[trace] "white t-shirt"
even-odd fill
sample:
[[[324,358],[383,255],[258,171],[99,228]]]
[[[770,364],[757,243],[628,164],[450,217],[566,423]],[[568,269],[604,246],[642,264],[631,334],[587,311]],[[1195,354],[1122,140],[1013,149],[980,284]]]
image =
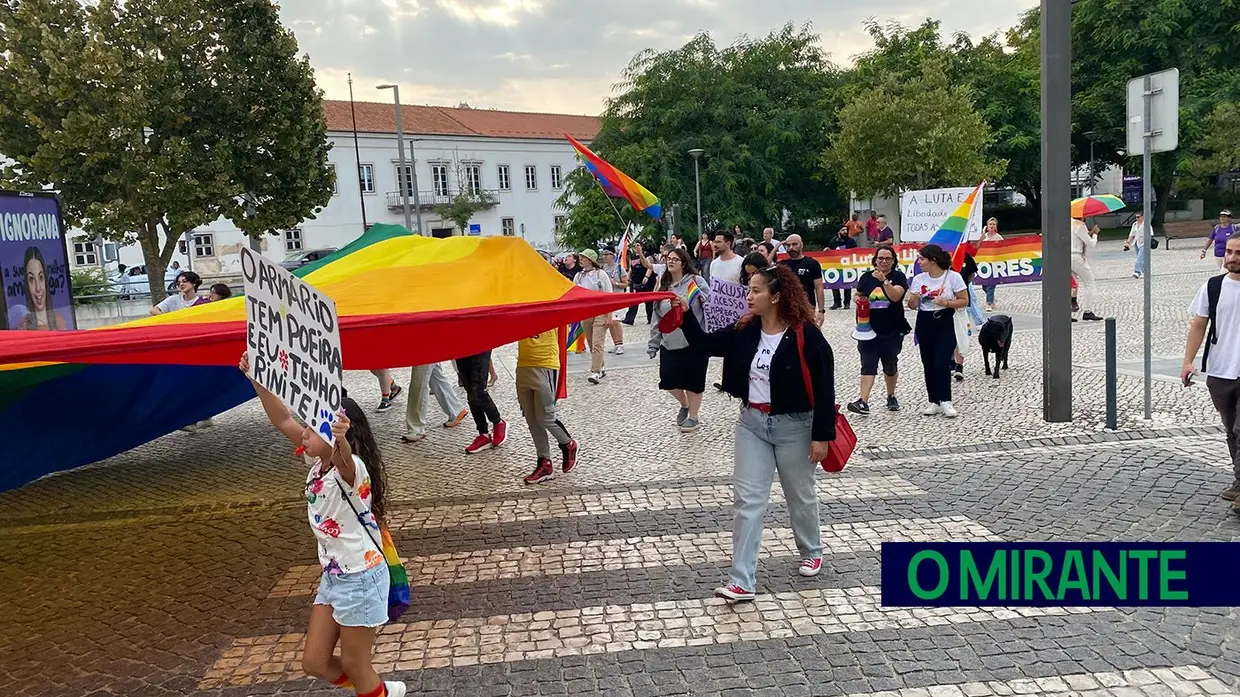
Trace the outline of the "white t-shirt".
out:
[[[953,270],[948,270],[937,279],[932,277],[926,272],[917,273],[910,282],[908,292],[919,294],[919,309],[923,311],[934,311],[945,309],[935,304],[934,300],[941,295],[945,295],[953,299],[958,292],[966,290],[966,285],[961,275]]]
[[[1209,347],[1209,355],[1206,367],[1206,375],[1228,380],[1240,378],[1240,281],[1225,277],[1223,281],[1216,311],[1216,321],[1217,343]],[[1208,317],[1208,306],[1207,285],[1202,285],[1190,306],[1190,312],[1197,317]]]
[[[727,261],[721,258],[714,259],[711,263],[710,270],[710,274],[712,278],[717,278],[739,284],[743,266],[743,257],[739,255],[734,255],[732,259]]]
[[[355,454],[353,459],[356,470],[355,485],[352,489],[333,467],[322,473],[322,462],[315,458],[305,457],[311,468],[306,481],[305,491],[308,519],[317,541],[319,561],[325,573],[335,575],[363,571],[384,563],[384,558],[371,537],[381,542],[381,534],[374,516],[370,509],[372,486],[365,463]],[[345,500],[346,491],[352,504]]]
[[[783,337],[787,330],[786,329],[774,334],[761,333],[759,345],[750,366],[750,379],[748,395],[748,402],[754,404],[769,404],[771,400],[770,375],[772,358]]]
[[[188,308],[194,305],[199,299],[196,295],[188,301],[179,293],[167,296],[164,300],[160,302],[157,306],[163,313],[168,313]]]

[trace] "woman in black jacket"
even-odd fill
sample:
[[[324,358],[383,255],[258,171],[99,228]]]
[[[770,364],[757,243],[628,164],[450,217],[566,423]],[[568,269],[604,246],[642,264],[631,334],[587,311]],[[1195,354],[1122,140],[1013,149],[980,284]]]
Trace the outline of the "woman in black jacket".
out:
[[[691,312],[684,312],[681,328],[690,345],[710,355],[723,358],[722,384],[725,391],[743,402],[735,431],[733,560],[729,583],[714,593],[729,600],[754,600],[757,563],[761,546],[762,524],[774,475],[778,473],[788,507],[791,527],[802,559],[798,572],[803,576],[816,576],[821,568],[822,547],[815,477],[819,462],[827,457],[830,441],[834,440],[836,413],[832,349],[814,322],[814,313],[796,275],[788,266],[780,264],[759,270],[750,278],[748,300],[750,312],[733,325],[707,335]]]

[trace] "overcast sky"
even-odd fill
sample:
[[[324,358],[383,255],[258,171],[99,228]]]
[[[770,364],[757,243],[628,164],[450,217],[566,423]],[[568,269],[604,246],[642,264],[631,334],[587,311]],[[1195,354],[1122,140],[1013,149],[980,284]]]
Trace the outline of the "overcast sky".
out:
[[[283,0],[281,14],[315,67],[317,79],[329,99],[348,99],[347,72],[353,74],[355,98],[361,101],[387,101],[391,95],[374,90],[379,83],[399,83],[403,102],[449,106],[467,101],[472,107],[585,114],[597,114],[632,55],[646,48],[661,50],[679,47],[699,31],[708,30],[718,45],[728,45],[740,35],[762,36],[788,22],[812,22],[833,62],[843,66],[872,46],[861,24],[868,18],[916,26],[929,16],[941,19],[945,36],[960,30],[979,37],[1014,24],[1020,13],[1038,3],[1033,0],[711,0]]]

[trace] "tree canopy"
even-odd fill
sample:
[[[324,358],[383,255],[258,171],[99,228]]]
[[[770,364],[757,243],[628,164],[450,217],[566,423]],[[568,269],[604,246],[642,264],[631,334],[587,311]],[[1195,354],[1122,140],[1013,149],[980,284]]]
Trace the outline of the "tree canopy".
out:
[[[141,243],[150,278],[160,278],[182,234],[223,217],[254,237],[298,225],[329,201],[333,186],[322,100],[307,59],[297,57],[297,44],[269,0],[105,0],[86,6],[75,0],[5,0],[0,3],[0,151],[13,161],[0,171],[5,186],[29,190],[52,189],[60,193],[68,221],[109,240]],[[163,296],[162,284],[151,284],[156,301]]]

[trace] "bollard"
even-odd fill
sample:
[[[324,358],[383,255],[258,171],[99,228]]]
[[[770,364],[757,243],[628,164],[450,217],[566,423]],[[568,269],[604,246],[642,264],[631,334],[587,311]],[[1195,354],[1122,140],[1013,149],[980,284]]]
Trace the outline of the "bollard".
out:
[[[1117,430],[1117,358],[1116,318],[1106,318],[1105,323],[1105,349],[1106,371],[1106,429]]]

